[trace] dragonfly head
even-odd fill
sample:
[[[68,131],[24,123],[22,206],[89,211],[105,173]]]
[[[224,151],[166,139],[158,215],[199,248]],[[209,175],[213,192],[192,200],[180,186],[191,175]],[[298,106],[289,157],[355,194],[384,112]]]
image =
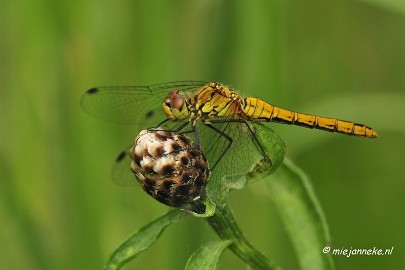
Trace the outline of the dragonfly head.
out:
[[[179,90],[172,90],[167,96],[164,101],[162,105],[162,108],[164,112],[169,119],[173,121],[180,121],[189,118],[189,113],[185,97],[181,94]]]

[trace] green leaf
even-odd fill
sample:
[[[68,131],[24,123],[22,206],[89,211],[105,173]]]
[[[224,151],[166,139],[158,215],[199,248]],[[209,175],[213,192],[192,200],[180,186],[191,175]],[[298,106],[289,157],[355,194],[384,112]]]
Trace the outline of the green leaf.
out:
[[[139,231],[132,235],[126,240],[114,251],[104,269],[108,270],[119,269],[126,263],[135,257],[143,251],[149,247],[156,241],[167,226],[178,221],[187,216],[187,213],[178,209],[172,209],[162,216],[156,219],[140,229]]]
[[[228,240],[226,241],[213,241],[206,244],[202,246],[194,252],[188,261],[185,270],[200,270],[215,269],[219,269],[219,260],[223,253],[233,241]]]
[[[270,159],[271,163],[267,160],[263,159],[253,165],[251,169],[245,175],[247,183],[251,183],[261,179],[273,173],[282,163],[284,159],[286,151],[286,147],[284,141],[279,135],[266,125],[260,123],[256,123],[254,127],[257,138],[264,150]],[[262,151],[259,147],[257,151]]]
[[[296,252],[301,269],[334,269],[334,265],[332,257],[330,253],[324,254],[322,249],[329,245],[330,241],[329,231],[324,214],[316,197],[307,176],[296,166],[290,160],[285,159],[282,165],[266,183],[269,189],[272,198],[285,225]]]
[[[260,144],[260,146],[256,144],[256,149],[258,153],[262,153],[264,151],[270,159],[270,161],[263,158],[252,164],[249,170],[236,181],[232,176],[228,177],[224,176],[221,180],[223,186],[228,186],[231,187],[222,192],[223,199],[225,198],[230,189],[243,189],[245,185],[262,179],[275,171],[282,162],[284,158],[286,150],[285,144],[281,137],[267,125],[261,123],[253,122],[250,127],[254,130],[257,139]]]
[[[251,156],[243,161],[250,164],[243,164],[243,172],[237,171],[241,169],[237,166],[235,167],[229,166],[230,170],[224,175],[212,174],[207,186],[207,193],[215,203],[221,203],[225,202],[230,190],[235,189],[243,189],[246,184],[259,180],[275,171],[282,162],[285,155],[285,144],[281,137],[267,125],[257,122],[251,122],[248,127],[254,131],[255,137],[249,136],[247,132],[243,135],[246,137],[242,142],[250,145],[244,151],[249,151],[249,153],[241,151],[239,154],[246,154]],[[263,158],[263,150],[271,161]],[[237,158],[233,161],[236,164],[240,164],[240,160]],[[238,149],[234,149],[231,151],[238,151]],[[219,164],[219,166],[223,166],[223,164]],[[260,145],[257,144],[259,141]]]
[[[222,202],[217,204],[215,214],[211,217],[207,218],[208,222],[222,240],[231,239],[232,243],[229,249],[247,264],[254,269],[280,269],[277,265],[270,260],[254,247],[244,236],[238,225],[226,200],[228,188],[217,201]],[[260,123],[252,123],[252,127],[261,146],[256,145],[258,152],[265,151],[271,162],[265,159],[259,160],[251,166],[250,170],[240,179],[235,183],[231,178],[232,188],[242,189],[246,183],[257,181],[274,172],[279,167],[283,160],[285,155],[285,145],[280,136],[267,126]],[[226,181],[227,177],[220,180]]]
[[[223,204],[218,204],[215,214],[211,217],[207,218],[207,221],[217,234],[222,240],[231,240],[230,250],[253,269],[261,269],[265,270],[276,269],[280,269],[277,265],[270,260],[253,246],[245,237],[233,215],[229,205],[227,202],[221,203]]]
[[[203,218],[207,218],[213,216],[215,213],[216,208],[216,204],[213,202],[209,196],[205,196],[203,201],[200,199],[196,201],[195,202],[185,206],[185,207],[181,209],[192,215],[196,217]],[[199,212],[202,208],[204,211]]]

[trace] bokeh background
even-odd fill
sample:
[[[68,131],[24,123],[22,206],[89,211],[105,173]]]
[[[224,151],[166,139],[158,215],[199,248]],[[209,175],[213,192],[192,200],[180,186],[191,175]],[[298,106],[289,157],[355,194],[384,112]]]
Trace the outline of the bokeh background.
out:
[[[5,0],[0,7],[0,269],[101,269],[111,252],[130,234],[151,220],[166,212],[168,208],[154,201],[139,189],[115,186],[111,180],[110,173],[116,155],[132,141],[140,129],[102,122],[84,113],[79,104],[81,94],[89,88],[102,85],[145,85],[178,80],[199,80],[218,81],[232,86],[244,95],[258,96],[276,105],[298,111],[345,119],[370,125],[380,133],[380,139],[371,140],[276,124],[270,124],[286,141],[288,154],[310,177],[326,216],[332,237],[331,248],[394,248],[392,256],[334,256],[337,269],[398,269],[405,264],[405,195],[404,137],[405,97],[405,6],[402,0],[344,1],[219,1],[215,0],[183,1],[47,1]],[[291,244],[263,183],[258,182],[241,191],[233,192],[230,199],[235,215],[248,239],[284,269],[298,269],[298,264]],[[208,226],[200,219],[190,217],[167,229],[157,243],[124,269],[182,269],[191,253],[202,244],[216,237]],[[222,269],[247,269],[240,260],[227,250],[222,261]]]

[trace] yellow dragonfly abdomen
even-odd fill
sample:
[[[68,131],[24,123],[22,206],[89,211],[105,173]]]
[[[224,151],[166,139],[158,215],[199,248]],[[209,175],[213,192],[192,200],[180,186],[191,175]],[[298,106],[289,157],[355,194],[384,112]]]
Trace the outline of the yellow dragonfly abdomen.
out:
[[[378,136],[376,132],[371,128],[361,124],[357,124],[349,121],[339,120],[334,118],[330,118],[313,115],[299,113],[281,108],[270,104],[258,98],[249,97],[244,99],[243,100],[242,109],[246,118],[250,120],[258,120],[276,122],[301,126],[309,128],[313,128],[332,132],[336,132],[345,134],[371,138],[377,138]]]

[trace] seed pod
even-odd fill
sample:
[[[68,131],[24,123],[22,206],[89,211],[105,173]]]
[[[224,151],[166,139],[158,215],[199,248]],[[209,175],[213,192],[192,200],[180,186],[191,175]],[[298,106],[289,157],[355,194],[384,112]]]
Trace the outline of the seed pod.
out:
[[[207,183],[210,173],[207,160],[203,154],[201,148],[195,146],[191,140],[182,135],[160,130],[152,131],[142,130],[135,140],[135,144],[131,149],[129,154],[132,160],[131,169],[136,176],[144,191],[160,202],[170,206],[177,207],[190,203],[199,198]]]

